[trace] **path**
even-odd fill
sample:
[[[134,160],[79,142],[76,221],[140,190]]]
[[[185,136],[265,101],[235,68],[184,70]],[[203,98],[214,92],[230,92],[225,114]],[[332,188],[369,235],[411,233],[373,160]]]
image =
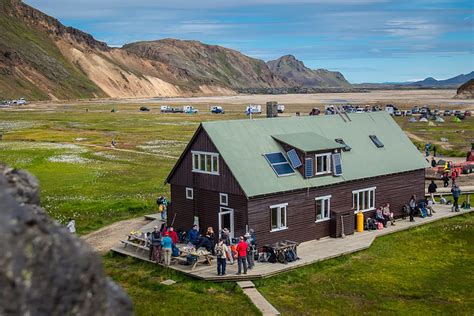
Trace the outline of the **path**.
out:
[[[104,146],[91,144],[75,143],[63,143],[66,144],[71,144],[79,146],[84,146],[98,148],[106,150],[111,150],[123,152],[127,152],[139,154],[148,155],[159,157],[162,158],[176,159],[180,158],[176,156],[157,154],[145,152],[134,150],[129,149],[115,148],[108,146]]]
[[[150,221],[146,220],[143,216],[141,217],[128,220],[120,221],[83,236],[81,238],[87,242],[94,250],[100,253],[104,253],[108,252],[111,248],[115,246],[119,240],[123,239],[125,235],[129,233],[134,230],[139,230]]]
[[[252,281],[241,281],[237,283],[239,286],[247,296],[260,311],[262,314],[264,316],[280,315],[277,309],[269,302],[265,298],[255,287]]]

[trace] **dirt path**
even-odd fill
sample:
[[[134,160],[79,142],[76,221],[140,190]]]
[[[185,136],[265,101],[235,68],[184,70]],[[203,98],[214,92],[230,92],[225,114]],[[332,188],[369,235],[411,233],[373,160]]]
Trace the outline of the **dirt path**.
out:
[[[144,217],[141,217],[122,221],[107,226],[89,234],[80,237],[87,242],[94,250],[100,253],[104,253],[110,250],[114,246],[116,246],[119,241],[125,237],[125,235],[133,230],[137,230],[146,225],[149,221],[144,219]]]
[[[111,150],[116,151],[127,152],[145,155],[149,155],[164,158],[174,159],[178,159],[180,157],[167,155],[160,154],[156,154],[145,152],[128,149],[114,148],[106,146],[96,145],[92,144],[74,143],[64,143],[67,144],[71,144],[79,146],[84,146],[98,148],[106,150]]]

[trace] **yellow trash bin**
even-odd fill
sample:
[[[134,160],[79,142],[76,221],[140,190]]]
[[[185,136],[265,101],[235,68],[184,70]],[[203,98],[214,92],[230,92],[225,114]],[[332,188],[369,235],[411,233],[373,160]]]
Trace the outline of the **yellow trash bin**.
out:
[[[363,232],[364,228],[364,217],[362,212],[360,210],[357,214],[357,232]]]

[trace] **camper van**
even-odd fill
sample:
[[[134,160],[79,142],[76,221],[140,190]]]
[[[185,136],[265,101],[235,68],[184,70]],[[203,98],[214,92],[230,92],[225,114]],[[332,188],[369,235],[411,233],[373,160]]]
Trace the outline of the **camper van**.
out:
[[[251,104],[247,106],[246,111],[247,114],[260,114],[262,113],[261,108],[261,107],[262,106],[258,105]]]
[[[183,112],[189,114],[194,114],[198,113],[198,109],[194,108],[193,106],[187,105],[185,106],[183,106]]]
[[[279,113],[283,113],[285,109],[285,105],[281,104],[278,104],[277,107],[277,112]]]

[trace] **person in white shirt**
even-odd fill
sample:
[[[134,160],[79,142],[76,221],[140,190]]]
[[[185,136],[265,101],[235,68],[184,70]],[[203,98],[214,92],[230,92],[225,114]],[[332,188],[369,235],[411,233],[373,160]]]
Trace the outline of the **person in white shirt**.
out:
[[[76,233],[75,222],[75,220],[73,219],[69,219],[69,221],[66,227],[68,228],[69,232],[73,234]]]

